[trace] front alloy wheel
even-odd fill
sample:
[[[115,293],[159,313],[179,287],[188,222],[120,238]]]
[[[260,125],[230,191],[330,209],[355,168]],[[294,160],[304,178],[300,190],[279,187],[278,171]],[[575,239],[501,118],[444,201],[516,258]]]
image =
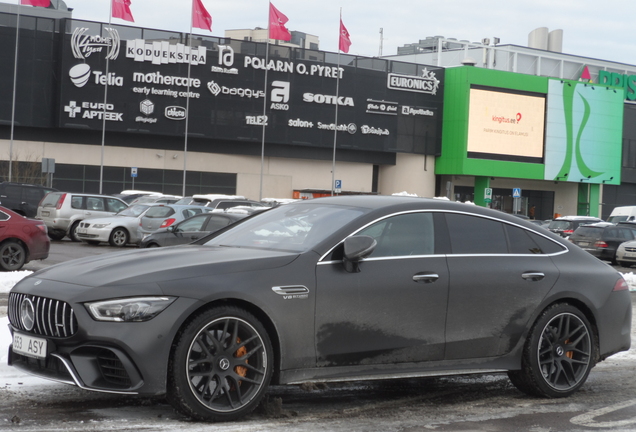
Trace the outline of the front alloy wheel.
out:
[[[15,271],[21,269],[26,260],[26,251],[22,245],[13,241],[9,241],[0,246],[0,267],[5,271]]]
[[[122,247],[126,246],[129,240],[129,234],[125,229],[121,228],[115,228],[111,233],[109,240],[109,244],[114,247]]]
[[[179,337],[171,359],[168,399],[178,411],[196,419],[208,421],[226,421],[241,418],[255,409],[268,386],[273,369],[272,346],[264,327],[255,317],[241,309],[229,306],[212,309],[194,318]]]
[[[533,328],[525,348],[522,363],[522,370],[509,372],[510,379],[520,390],[532,395],[551,397],[567,397],[583,385],[596,361],[596,350],[593,331],[586,317],[575,307],[565,304],[557,304],[547,309],[537,321]]]

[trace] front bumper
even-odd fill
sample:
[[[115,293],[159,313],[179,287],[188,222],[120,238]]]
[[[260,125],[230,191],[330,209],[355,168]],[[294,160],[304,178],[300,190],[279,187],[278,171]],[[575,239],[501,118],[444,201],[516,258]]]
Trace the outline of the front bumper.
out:
[[[72,305],[77,321],[77,329],[71,337],[54,337],[27,331],[9,323],[11,335],[18,332],[47,340],[46,358],[40,359],[29,357],[13,352],[13,345],[9,345],[8,364],[28,374],[94,391],[125,394],[159,395],[165,393],[169,358],[172,342],[182,322],[182,318],[188,315],[195,302],[191,299],[179,298],[165,310],[150,321],[129,323],[103,322],[93,320],[81,303]]]

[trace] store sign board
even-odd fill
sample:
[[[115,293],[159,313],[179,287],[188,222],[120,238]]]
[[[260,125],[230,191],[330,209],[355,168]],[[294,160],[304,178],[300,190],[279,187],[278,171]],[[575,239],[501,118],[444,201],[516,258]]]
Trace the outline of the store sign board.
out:
[[[105,116],[107,130],[179,136],[184,135],[186,122],[190,134],[214,139],[261,142],[263,124],[267,127],[266,140],[281,144],[332,147],[336,130],[339,148],[390,151],[439,147],[443,96],[443,69],[430,67],[418,77],[401,74],[397,81],[384,71],[341,65],[326,64],[310,60],[269,57],[243,54],[237,45],[203,45],[192,49],[182,44],[139,39],[119,41],[114,35],[106,39],[91,36],[86,28],[66,36],[63,53],[59,126],[100,130]],[[106,110],[104,104],[104,86],[108,86]],[[413,131],[428,131],[424,136],[415,136]],[[264,89],[265,70],[269,81]],[[338,111],[337,125],[335,121],[336,106]]]

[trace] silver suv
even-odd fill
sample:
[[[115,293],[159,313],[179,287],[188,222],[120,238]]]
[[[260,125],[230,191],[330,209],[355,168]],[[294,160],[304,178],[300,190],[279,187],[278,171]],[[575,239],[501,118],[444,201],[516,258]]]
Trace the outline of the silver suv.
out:
[[[115,197],[104,195],[60,192],[51,192],[45,196],[38,206],[36,218],[44,221],[48,229],[49,237],[54,240],[60,240],[67,234],[72,241],[81,241],[77,236],[76,230],[82,220],[89,218],[111,216],[129,206],[124,201]]]

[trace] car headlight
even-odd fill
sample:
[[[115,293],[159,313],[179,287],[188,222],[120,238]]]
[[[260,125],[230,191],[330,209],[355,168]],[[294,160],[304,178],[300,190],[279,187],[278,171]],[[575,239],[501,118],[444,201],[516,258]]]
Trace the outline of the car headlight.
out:
[[[109,223],[106,223],[102,224],[95,224],[91,226],[94,228],[99,229],[107,227],[107,226],[111,224]]]
[[[134,298],[128,298],[85,303],[85,306],[93,318],[99,321],[122,322],[138,322],[147,321],[153,318],[167,308],[170,304],[176,300],[176,297],[138,297]]]

